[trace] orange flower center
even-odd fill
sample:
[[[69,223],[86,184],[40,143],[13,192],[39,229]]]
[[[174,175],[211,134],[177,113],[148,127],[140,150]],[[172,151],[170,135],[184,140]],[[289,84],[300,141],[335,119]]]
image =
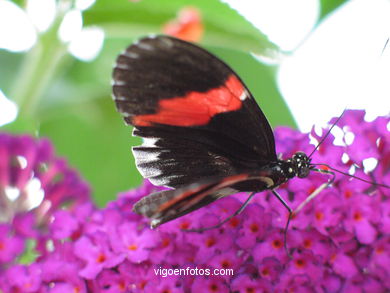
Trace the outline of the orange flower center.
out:
[[[179,228],[182,229],[188,229],[190,227],[190,223],[186,221],[185,221],[181,223],[180,222]]]
[[[311,248],[312,244],[312,241],[309,239],[305,239],[303,243],[303,246],[306,248]]]
[[[206,247],[211,247],[215,245],[216,241],[214,238],[208,238],[206,241]]]
[[[322,212],[318,211],[317,212],[316,210],[315,215],[316,220],[320,221],[323,220],[324,216],[324,214]]]
[[[353,214],[353,218],[355,221],[359,221],[363,219],[362,214],[358,211],[357,211]]]
[[[276,249],[280,249],[282,246],[282,241],[278,239],[275,239],[272,243],[272,247]]]
[[[126,283],[122,280],[121,280],[118,285],[118,286],[121,291],[125,291],[126,287]]]
[[[128,247],[129,250],[134,251],[138,249],[138,246],[135,244],[130,244]]]
[[[305,267],[306,266],[306,262],[302,259],[297,259],[295,263],[297,268],[301,268],[300,269]]]
[[[223,260],[221,264],[222,267],[226,269],[226,268],[230,268],[231,266],[231,264],[229,260]]]
[[[209,287],[211,292],[218,292],[218,286],[215,284],[211,284]]]
[[[101,263],[105,261],[106,260],[106,256],[102,253],[100,254],[99,255],[96,260],[97,263]]]
[[[353,195],[352,191],[350,190],[346,190],[344,193],[344,197],[348,199],[349,198]]]
[[[271,273],[270,272],[268,268],[264,268],[261,272],[261,273],[263,276],[267,276]]]
[[[162,241],[161,247],[162,246],[164,248],[169,246],[170,242],[170,239],[168,238],[164,238]]]
[[[234,228],[235,228],[239,225],[240,221],[236,218],[235,217],[233,218],[229,221],[230,226]]]
[[[381,254],[385,251],[384,247],[380,246],[376,248],[375,251],[377,254]]]
[[[259,231],[259,226],[255,223],[254,223],[250,225],[250,231],[253,233],[255,233]]]

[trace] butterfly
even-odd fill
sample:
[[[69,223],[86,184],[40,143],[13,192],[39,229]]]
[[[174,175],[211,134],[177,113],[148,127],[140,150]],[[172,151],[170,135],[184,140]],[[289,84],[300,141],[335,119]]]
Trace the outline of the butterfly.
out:
[[[269,123],[247,87],[233,70],[217,57],[194,44],[168,36],[161,35],[144,38],[131,45],[117,58],[113,73],[113,94],[118,112],[122,114],[126,123],[135,127],[132,134],[143,138],[143,144],[132,148],[138,171],[155,185],[167,186],[173,189],[153,193],[139,200],[133,207],[134,212],[149,217],[153,228],[203,207],[223,197],[239,192],[249,192],[248,198],[239,210],[219,224],[210,228],[217,227],[242,211],[256,193],[266,190],[271,190],[287,209],[291,219],[293,211],[276,191],[277,187],[293,177],[306,178],[312,170],[327,174],[332,177],[310,195],[307,199],[297,210],[299,210],[323,189],[330,185],[334,179],[334,173],[328,169],[318,169],[310,160],[321,141],[309,156],[299,151],[286,160],[279,159],[276,153],[274,135]]]

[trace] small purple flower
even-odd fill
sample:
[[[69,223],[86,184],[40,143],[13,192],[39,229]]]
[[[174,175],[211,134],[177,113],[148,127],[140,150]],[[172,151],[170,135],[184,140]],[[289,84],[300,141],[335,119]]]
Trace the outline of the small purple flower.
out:
[[[346,278],[350,278],[354,276],[359,273],[358,269],[355,263],[353,258],[348,255],[341,252],[338,253],[333,255],[330,262],[335,273],[336,273],[342,277]]]
[[[176,239],[175,235],[173,235],[169,233],[160,232],[158,236],[159,238],[158,240],[154,239],[155,243],[154,247],[155,248],[150,250],[150,259],[153,259],[155,263],[160,263],[168,259],[174,255],[176,249],[175,244]],[[178,261],[177,257],[173,257],[172,262],[174,261]]]
[[[233,280],[231,284],[231,288],[233,292],[245,293],[252,292],[273,292],[271,283],[266,280],[262,279],[251,279],[250,276],[246,275],[239,275]]]
[[[263,261],[264,258],[273,257],[279,260],[283,260],[287,258],[286,251],[285,253],[284,247],[283,230],[279,229],[276,229],[266,235],[264,241],[258,243],[254,248],[252,252],[254,257],[255,261],[259,263]]]
[[[191,287],[191,292],[195,292],[216,293],[227,293],[230,291],[228,286],[227,284],[222,277],[207,278],[205,277],[196,277]]]
[[[1,278],[0,276],[0,289],[4,292],[27,292],[25,293],[33,292],[37,292],[40,287],[41,289],[41,277],[42,271],[39,265],[33,264],[29,266],[15,265],[9,268]]]
[[[340,199],[337,193],[329,191],[324,191],[322,195],[321,195],[325,200],[319,202],[314,205],[311,215],[312,217],[307,219],[313,224],[313,227],[323,235],[329,235],[329,228],[335,227],[339,223],[343,216],[342,211],[340,208]]]
[[[148,292],[152,293],[154,292],[179,293],[183,292],[182,283],[182,282],[178,276],[170,276],[164,277],[158,280],[156,278],[155,282],[151,282],[146,285],[144,289],[144,292]]]
[[[207,265],[220,270],[220,271],[225,270],[231,270],[236,271],[240,268],[242,263],[244,262],[246,257],[242,255],[240,255],[235,251],[233,251],[229,250],[229,251],[218,254],[211,258],[207,263]],[[227,275],[222,275],[229,280],[231,279],[231,275],[225,274]]]
[[[115,270],[103,270],[98,276],[96,279],[94,291],[99,292],[111,293],[122,292],[127,292],[132,289],[135,289],[129,286],[129,281],[124,275],[119,272]]]
[[[281,272],[283,271],[283,267],[282,263],[275,258],[271,257],[267,258],[264,258],[258,265],[258,273],[260,277],[261,280],[267,280],[271,283],[277,281],[279,277]]]
[[[246,218],[245,217],[241,226],[242,227],[239,231],[240,236],[237,238],[236,243],[244,249],[252,248],[255,244],[261,240],[263,240],[270,225],[271,219],[271,215],[265,212],[263,207],[262,207],[257,204],[253,204],[248,207],[247,213],[248,215]]]
[[[91,279],[95,278],[100,271],[104,268],[112,268],[121,263],[125,259],[125,255],[122,253],[118,254],[114,252],[109,244],[109,241],[106,234],[97,232],[92,235],[92,238],[84,236],[75,242],[74,249],[74,254],[79,258],[85,262],[85,265],[79,273],[83,277],[87,279]]]
[[[154,233],[148,229],[138,230],[136,224],[132,224],[124,223],[118,227],[116,236],[112,235],[110,239],[111,245],[116,253],[125,255],[128,260],[135,263],[140,263],[148,259],[150,254],[151,249],[157,245],[156,240],[155,233]]]
[[[23,252],[24,248],[24,240],[21,236],[12,235],[11,229],[8,225],[2,224],[0,224],[0,264],[3,263],[7,263],[12,261],[19,255]]]
[[[204,232],[200,234],[194,235],[186,241],[193,242],[199,248],[195,256],[195,262],[203,262],[216,254],[226,250],[230,248],[233,244],[233,240],[228,233],[222,233],[218,230],[214,229],[215,230],[209,230]]]
[[[316,259],[322,263],[324,263],[330,259],[332,253],[335,249],[334,244],[326,237],[316,230],[313,229],[305,231],[299,230],[294,230],[289,233],[288,243],[290,246],[290,248],[294,248],[298,251],[299,250],[304,250],[309,251],[316,255]]]
[[[361,243],[366,244],[370,244],[376,240],[377,236],[377,231],[373,223],[377,220],[376,218],[377,210],[381,209],[378,204],[377,208],[373,205],[376,200],[363,195],[359,198],[356,197],[352,200],[350,200],[350,204],[347,216],[344,222],[344,226],[347,231],[355,233],[357,240]]]
[[[287,275],[286,280],[293,279],[297,276],[305,276],[314,286],[321,278],[322,280],[324,267],[318,262],[318,257],[314,255],[312,251],[305,250],[303,251],[297,251],[293,253],[292,259],[287,265],[284,272]]]
[[[79,277],[79,272],[81,268],[81,263],[75,262],[74,259],[66,259],[66,257],[57,255],[57,256],[45,260],[41,263],[42,275],[41,274],[42,281],[46,288],[51,288],[49,292],[81,292],[79,293],[87,292],[87,288],[86,283],[80,275]]]

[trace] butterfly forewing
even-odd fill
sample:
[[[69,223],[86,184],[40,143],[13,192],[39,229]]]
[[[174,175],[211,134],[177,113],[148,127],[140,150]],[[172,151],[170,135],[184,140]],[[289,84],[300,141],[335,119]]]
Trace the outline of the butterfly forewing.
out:
[[[267,163],[276,160],[273,133],[265,117],[247,88],[236,74],[223,62],[206,51],[190,43],[166,36],[158,36],[145,38],[132,45],[118,57],[113,76],[114,82],[113,88],[115,100],[118,109],[128,124],[134,125],[134,135],[144,137],[144,144],[133,149],[138,168],[145,178],[149,178],[154,184],[175,187],[186,185],[208,177],[222,177],[239,173],[245,170],[254,170]]]

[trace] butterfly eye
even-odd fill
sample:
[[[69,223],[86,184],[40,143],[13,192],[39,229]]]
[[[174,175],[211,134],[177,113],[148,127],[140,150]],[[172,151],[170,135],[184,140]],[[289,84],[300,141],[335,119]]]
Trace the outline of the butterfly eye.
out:
[[[302,165],[298,166],[298,176],[299,178],[303,178],[307,177],[310,172],[310,170],[309,166],[305,163]]]

